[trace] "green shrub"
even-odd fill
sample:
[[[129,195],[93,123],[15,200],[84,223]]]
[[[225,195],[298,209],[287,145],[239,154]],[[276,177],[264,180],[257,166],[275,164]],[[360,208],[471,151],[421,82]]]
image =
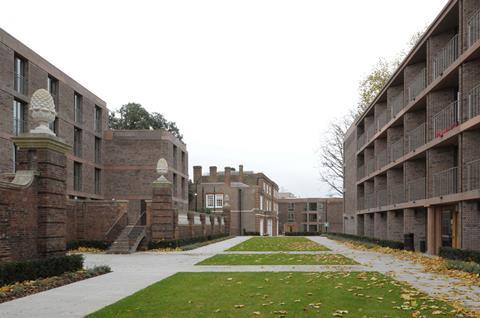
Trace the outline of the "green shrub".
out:
[[[172,249],[183,246],[212,240],[228,236],[227,234],[216,234],[214,235],[210,235],[192,238],[185,238],[183,239],[171,240],[153,241],[149,243],[148,248],[149,249],[173,248]]]
[[[480,264],[473,262],[467,262],[455,260],[448,260],[447,263],[447,268],[450,269],[460,270],[466,272],[478,274],[480,274]]]
[[[248,236],[260,236],[260,232],[248,231],[247,232],[244,228],[243,233],[243,235]]]
[[[383,247],[387,247],[395,249],[404,249],[404,243],[402,242],[387,240],[378,239],[369,237],[353,235],[352,234],[336,233],[329,233],[324,235],[328,236],[326,237],[330,237],[334,238],[337,237],[344,238],[349,240],[361,242],[366,243],[375,244]]]
[[[322,234],[321,232],[285,232],[285,236],[318,236]]]
[[[73,240],[75,241],[71,241],[67,242],[67,250],[73,250],[79,248],[79,247],[94,248],[102,250],[106,250],[110,247],[110,243],[104,241],[92,240]]]
[[[0,286],[28,280],[34,280],[40,278],[47,278],[53,276],[57,276],[67,272],[77,271],[83,268],[83,256],[79,254],[69,255],[36,260],[16,262],[12,262],[0,264]]]
[[[441,247],[439,252],[439,256],[440,256],[447,259],[464,261],[467,262],[474,262],[480,264],[480,251],[465,250],[449,247]]]

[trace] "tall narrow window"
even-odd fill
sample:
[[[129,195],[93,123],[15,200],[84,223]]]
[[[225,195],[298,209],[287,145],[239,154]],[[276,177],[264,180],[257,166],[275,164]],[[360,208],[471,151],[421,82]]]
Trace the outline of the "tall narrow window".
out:
[[[82,191],[82,164],[78,162],[74,162],[74,191]]]
[[[183,198],[185,197],[186,181],[186,180],[183,176],[181,179],[181,197]]]
[[[26,60],[22,59],[21,57],[15,56],[14,61],[14,90],[19,93],[23,94],[27,94],[27,88],[26,67],[27,63]]]
[[[82,124],[82,97],[80,94],[76,93],[74,93],[74,119],[75,123],[80,124]]]
[[[101,162],[101,139],[97,137],[95,137],[95,163],[100,164]]]
[[[173,182],[172,180],[173,186],[173,195],[176,196],[177,196],[177,174],[173,173]]]
[[[94,175],[94,179],[95,185],[94,183],[95,194],[101,194],[101,170],[96,168],[95,167]]]
[[[173,166],[176,170],[177,166],[177,146],[175,145],[173,145]]]
[[[182,167],[182,171],[185,172],[187,171],[186,159],[186,155],[184,151],[182,151],[181,156]]]
[[[94,121],[94,129],[96,133],[100,133],[102,130],[102,110],[99,106],[95,106]]]
[[[55,109],[58,114],[58,80],[53,77],[49,75],[47,79],[47,89],[52,96],[52,97],[54,101]],[[55,117],[55,120],[49,124],[49,128],[56,134],[58,135],[58,117]]]
[[[76,127],[74,129],[74,155],[78,157],[81,157],[82,153],[82,130]]]
[[[14,100],[13,103],[13,133],[14,135],[18,135],[25,132],[26,129],[25,112],[26,107],[24,103]]]

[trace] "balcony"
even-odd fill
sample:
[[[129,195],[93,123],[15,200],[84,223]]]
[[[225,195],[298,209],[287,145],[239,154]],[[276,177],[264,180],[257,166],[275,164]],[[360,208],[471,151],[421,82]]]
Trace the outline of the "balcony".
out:
[[[377,164],[377,168],[380,169],[387,165],[387,150],[385,149],[377,154],[376,158]]]
[[[363,165],[357,168],[357,180],[359,180],[365,177],[365,166]]]
[[[391,162],[392,162],[403,156],[404,152],[404,143],[403,138],[401,138],[394,143],[393,143],[390,149],[390,158]]]
[[[401,93],[393,99],[391,103],[391,118],[395,117],[404,107],[404,98],[403,93]]]
[[[465,164],[466,182],[466,191],[477,190],[475,189],[480,189],[480,159],[478,159],[469,162]]]
[[[377,206],[376,201],[376,197],[375,192],[364,195],[366,196],[365,197],[365,208],[369,209],[371,208],[375,208]]]
[[[426,198],[426,181],[425,177],[422,177],[407,183],[407,201],[412,201],[424,199]]]
[[[433,123],[432,125],[433,129],[433,137],[432,139],[436,138],[441,137],[447,132],[456,127],[459,123],[458,118],[459,120],[459,112],[458,101],[454,101],[444,108],[441,111],[434,115],[432,119]]]
[[[452,168],[439,172],[433,175],[433,196],[436,197],[453,193],[457,193],[457,185],[458,167],[452,167]]]
[[[21,75],[22,74],[15,73],[14,76],[14,90],[19,93],[26,95],[27,95],[27,86],[28,82],[25,76]]]
[[[480,39],[480,10],[478,10],[468,19],[467,26],[467,35],[468,47],[471,47],[476,41]]]
[[[407,140],[408,146],[408,152],[410,152],[425,144],[426,142],[425,134],[426,130],[426,124],[424,123],[411,131],[408,135],[408,142]]]
[[[468,97],[468,119],[470,119],[480,114],[480,85],[478,85],[475,87],[469,92]]]
[[[416,97],[425,89],[426,85],[426,70],[424,67],[415,78],[412,82],[408,88],[408,102],[414,101]]]
[[[405,189],[403,184],[393,184],[388,187],[388,193],[389,203],[392,204],[396,204],[400,203],[405,202]]]
[[[365,201],[364,198],[358,198],[357,201],[357,210],[363,210],[365,205]]]
[[[377,193],[377,204],[379,207],[388,205],[388,193],[386,189],[382,189],[384,190],[378,190]]]
[[[366,135],[362,133],[358,138],[357,141],[357,150],[358,150],[364,145],[366,141],[365,136]]]
[[[377,122],[377,131],[380,131],[387,123],[388,122],[387,111],[385,111],[378,115]]]
[[[435,79],[442,75],[445,70],[457,59],[459,55],[458,34],[457,34],[451,38],[445,47],[443,47],[433,60],[433,79]]]
[[[372,123],[367,129],[367,133],[366,131],[367,136],[367,140],[370,141],[373,137],[375,135],[375,131],[376,132],[374,123]]]
[[[376,170],[375,159],[373,158],[367,162],[366,167],[366,175],[370,175],[372,173]]]

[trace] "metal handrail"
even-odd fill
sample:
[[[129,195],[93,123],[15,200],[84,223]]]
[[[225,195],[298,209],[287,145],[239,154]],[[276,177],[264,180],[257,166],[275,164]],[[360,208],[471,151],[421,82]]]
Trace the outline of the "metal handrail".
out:
[[[121,228],[119,232],[117,227],[120,222],[121,221],[125,218],[127,218],[127,213],[125,212],[121,214],[116,218],[116,219],[109,229],[107,231],[105,235],[106,239],[109,240],[115,240],[123,229],[124,227]],[[111,237],[114,235],[115,233],[115,237]],[[113,230],[116,229],[115,231]],[[118,230],[118,234],[117,232]]]
[[[405,188],[403,184],[404,183],[400,184],[396,184],[388,186],[389,195],[388,193],[389,199],[389,203],[392,204],[396,204],[401,203],[405,201]]]
[[[439,52],[435,57],[433,61],[433,79],[435,79],[443,74],[444,71],[459,57],[458,33],[451,38],[448,42]]]
[[[410,102],[412,101],[425,89],[427,80],[426,79],[426,68],[423,68],[419,73],[413,80],[409,87],[408,88],[408,101]]]
[[[392,162],[403,156],[404,152],[404,141],[403,137],[393,143],[390,149],[390,161]]]
[[[468,97],[468,118],[470,119],[480,114],[480,84],[476,86],[469,92]]]
[[[433,175],[433,196],[435,197],[444,195],[448,194],[457,193],[457,189],[458,185],[457,186],[458,167],[453,167],[448,169],[441,171]]]
[[[388,205],[388,194],[387,189],[377,190],[377,204],[379,207]]]
[[[383,111],[378,117],[377,120],[377,131],[379,131],[387,124],[388,120],[387,115],[387,111]]]
[[[476,159],[465,164],[466,172],[466,190],[469,191],[473,190],[480,189],[480,159]]]
[[[447,132],[459,125],[459,112],[458,101],[454,101],[435,114],[432,118],[433,124],[433,137],[432,139],[436,138],[441,137]]]
[[[468,19],[467,26],[467,34],[468,44],[467,42],[468,47],[471,47],[474,43],[480,39],[480,9],[477,10],[477,11],[473,13],[471,17]]]
[[[376,157],[377,163],[377,169],[380,169],[384,167],[388,163],[387,156],[387,151],[385,148],[384,150],[378,153]]]
[[[366,141],[365,136],[365,134],[361,134],[358,138],[357,143],[357,149],[359,149],[364,145]]]
[[[375,124],[373,122],[367,129],[366,133],[367,135],[367,140],[370,141],[375,134],[376,130]]]
[[[407,201],[413,201],[423,199],[427,198],[426,197],[426,179],[427,178],[423,177],[411,181],[407,183]]]
[[[391,118],[395,117],[404,107],[404,99],[403,92],[399,94],[394,98],[393,99],[391,103]]]
[[[426,142],[425,134],[426,130],[426,125],[427,124],[423,123],[411,131],[408,135],[408,152],[410,152],[425,144]]]

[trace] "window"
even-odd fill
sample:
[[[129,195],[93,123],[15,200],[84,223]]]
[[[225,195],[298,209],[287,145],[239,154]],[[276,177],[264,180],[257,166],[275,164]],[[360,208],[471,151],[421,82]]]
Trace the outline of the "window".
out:
[[[58,80],[53,77],[49,75],[47,79],[47,88],[48,92],[52,95],[55,105],[55,109],[58,110],[58,104],[57,106],[58,100]]]
[[[14,144],[12,147],[13,148],[12,151],[13,167],[12,171],[15,172],[16,172],[17,153],[17,148]]]
[[[308,225],[307,224],[303,224],[302,228],[303,226],[303,232],[308,232]]]
[[[22,57],[15,56],[14,61],[14,90],[19,93],[23,94],[27,94],[27,88],[26,69],[27,61],[21,58]]]
[[[76,127],[74,129],[74,155],[78,157],[81,157],[82,153],[82,130]]]
[[[295,203],[291,202],[292,203],[288,203],[288,211],[294,211],[295,209]]]
[[[288,217],[286,218],[288,218],[288,222],[294,222],[295,220],[295,214],[293,212],[289,211],[288,213]]]
[[[14,100],[13,103],[13,133],[14,135],[18,135],[25,132],[26,129],[25,112],[26,107],[24,103]]]
[[[81,191],[82,189],[82,164],[78,162],[74,162],[74,191]]]
[[[260,210],[263,210],[264,206],[264,199],[263,195],[260,195]]]
[[[94,130],[95,132],[100,133],[102,130],[102,110],[99,106],[95,106],[94,119]]]
[[[94,175],[94,179],[95,185],[94,183],[95,194],[101,194],[101,170],[96,168],[95,167]]]
[[[182,163],[182,167],[183,171],[186,171],[187,170],[186,159],[186,155],[184,151],[182,151],[181,156]]]
[[[187,180],[183,177],[182,176],[181,183],[181,196],[182,198],[185,197],[186,181]]]
[[[177,166],[177,146],[175,145],[173,145],[173,166],[176,170]]]
[[[304,203],[304,211],[308,211],[308,203]]]
[[[309,232],[318,232],[318,225],[314,224],[310,224],[309,227]]]
[[[309,211],[317,211],[317,203],[315,202],[310,202],[309,205]]]
[[[308,214],[304,213],[303,214],[303,222],[308,222]]]
[[[223,194],[207,194],[206,197],[206,208],[214,209],[219,208],[223,208]]]
[[[310,213],[309,216],[309,221],[312,222],[317,222],[317,213]]]
[[[82,97],[80,94],[76,93],[74,93],[74,122],[78,124],[82,124]]]
[[[101,139],[97,137],[95,137],[95,163],[99,164],[100,162],[101,164]]]
[[[318,205],[318,211],[322,211],[320,212],[324,211],[324,203],[323,202],[319,202]]]
[[[176,196],[177,196],[177,174],[175,173],[173,173],[173,195]]]

